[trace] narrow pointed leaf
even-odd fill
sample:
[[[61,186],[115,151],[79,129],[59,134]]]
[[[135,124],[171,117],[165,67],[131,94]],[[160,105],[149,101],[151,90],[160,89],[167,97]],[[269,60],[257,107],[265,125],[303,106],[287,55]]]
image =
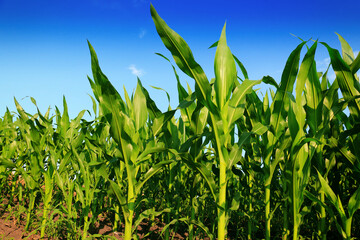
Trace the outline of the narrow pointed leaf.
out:
[[[235,62],[230,50],[226,42],[226,23],[223,28],[219,42],[217,47],[214,66],[215,72],[215,80],[214,85],[216,101],[218,108],[221,110],[230,97],[233,87],[237,75]]]
[[[355,192],[351,197],[349,201],[348,206],[349,217],[352,217],[356,211],[360,208],[360,187],[358,187],[358,188]]]
[[[146,98],[144,92],[143,94],[142,88],[140,84],[138,84],[135,93],[133,103],[134,112],[135,116],[135,127],[137,131],[144,126],[145,122],[147,121],[148,115],[146,102]],[[140,81],[138,78],[138,82],[140,82]]]
[[[197,98],[206,100],[209,95],[211,91],[209,82],[203,70],[200,65],[196,62],[190,49],[184,39],[169,27],[165,22],[158,14],[151,3],[150,11],[151,9],[151,15],[155,24],[158,33],[166,48],[171,52],[176,63],[181,70],[190,77],[196,81],[196,88],[199,88],[199,94]]]
[[[251,91],[253,86],[260,83],[262,81],[260,80],[251,80],[245,79],[241,85],[236,87],[231,97],[229,103],[228,114],[227,121],[228,119],[229,128],[240,118],[244,111],[244,106],[240,106],[244,103],[246,94],[247,94]]]
[[[274,137],[279,137],[285,128],[285,124],[284,123],[289,106],[288,93],[292,93],[296,76],[298,72],[299,65],[300,55],[301,50],[305,43],[304,41],[303,43],[299,44],[296,49],[292,52],[287,60],[285,68],[282,74],[280,86],[276,93],[275,98],[272,104],[272,112],[270,120],[270,123],[274,132]],[[273,143],[271,141],[271,146]]]
[[[342,52],[342,57],[345,62],[349,65],[352,64],[352,63],[354,60],[355,59],[353,51],[351,47],[348,43],[340,34],[336,33],[338,36],[339,40],[341,44]]]
[[[360,95],[360,83],[355,79],[353,74],[348,65],[344,61],[337,50],[330,47],[325,43],[321,43],[327,48],[331,59],[331,63],[336,75],[338,83],[345,100],[349,100],[353,97]],[[349,104],[349,108],[351,115],[353,115],[355,119],[359,120],[360,116],[360,100],[358,99],[350,102]]]

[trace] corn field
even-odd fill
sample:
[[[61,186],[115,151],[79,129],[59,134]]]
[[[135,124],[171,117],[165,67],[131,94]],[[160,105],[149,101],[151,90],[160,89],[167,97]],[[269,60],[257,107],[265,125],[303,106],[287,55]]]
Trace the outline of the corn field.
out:
[[[91,58],[92,77],[87,77],[93,91],[92,121],[82,117],[88,110],[81,111],[75,119],[69,119],[67,103],[64,96],[62,111],[57,106],[54,111],[27,113],[14,98],[17,112],[6,111],[0,121],[0,179],[1,203],[7,197],[7,203],[2,205],[2,211],[13,211],[16,217],[26,222],[25,230],[38,232],[44,237],[67,239],[107,239],[111,236],[93,234],[90,230],[101,216],[108,216],[114,232],[120,231],[124,240],[139,239],[136,228],[145,221],[153,225],[158,218],[165,226],[155,238],[150,231],[148,238],[172,239],[175,233],[187,233],[187,239],[360,239],[360,153],[360,85],[357,73],[360,67],[360,54],[354,56],[353,50],[343,37],[338,34],[342,53],[323,42],[300,40],[300,44],[289,54],[279,85],[270,75],[258,80],[250,80],[244,66],[227,45],[225,24],[218,41],[211,46],[216,48],[213,78],[209,79],[195,59],[185,40],[170,28],[151,5],[151,15],[160,38],[173,57],[173,61],[159,53],[173,70],[178,92],[178,107],[161,112],[139,79],[133,93],[119,93],[101,70],[94,48],[88,42]],[[328,71],[318,73],[315,58],[317,48],[325,48],[331,60]],[[195,89],[182,86],[178,73],[179,69],[194,80]],[[272,87],[262,98],[256,89],[261,82]],[[334,70],[336,79],[328,79],[329,68]],[[30,100],[37,106],[35,99]],[[57,222],[52,220],[57,215]]]

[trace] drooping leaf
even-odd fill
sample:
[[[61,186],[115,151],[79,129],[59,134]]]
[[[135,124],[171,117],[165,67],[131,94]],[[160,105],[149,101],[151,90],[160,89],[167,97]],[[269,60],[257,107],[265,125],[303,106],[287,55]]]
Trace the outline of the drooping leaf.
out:
[[[331,63],[334,70],[337,78],[336,78],[340,88],[345,100],[348,100],[356,96],[360,95],[360,83],[355,79],[353,74],[348,64],[344,62],[339,53],[338,50],[334,49],[330,47],[326,43],[322,43],[327,49],[329,53],[331,59]],[[350,113],[358,122],[360,117],[360,100],[359,99],[350,101],[349,106]]]
[[[241,85],[236,87],[230,99],[229,104],[227,120],[229,125],[228,124],[229,129],[232,127],[235,122],[236,121],[241,117],[244,111],[244,106],[240,106],[244,103],[246,94],[250,92],[251,91],[253,86],[260,83],[262,81],[260,80],[251,80],[245,79]]]

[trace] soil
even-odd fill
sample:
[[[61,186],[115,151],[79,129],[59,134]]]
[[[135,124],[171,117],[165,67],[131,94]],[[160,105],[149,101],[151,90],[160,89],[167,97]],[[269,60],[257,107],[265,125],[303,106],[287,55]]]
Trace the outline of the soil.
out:
[[[12,199],[11,205],[8,200],[12,198],[6,194],[1,196],[0,205],[0,240],[16,240],[20,239],[35,240],[41,239],[40,234],[39,227],[34,226],[30,226],[29,232],[25,230],[26,220],[25,222],[26,216],[24,208],[22,206],[22,213],[18,210],[21,209],[20,205],[17,199]],[[107,235],[113,239],[123,239],[124,225],[119,226],[120,232],[113,232],[113,225],[110,217],[105,214],[101,214],[98,218],[94,225],[89,228],[88,233],[92,235],[98,235],[95,238],[107,239]],[[136,231],[139,239],[161,239],[161,233],[165,225],[157,218],[151,222],[146,220],[140,223]],[[66,227],[62,227],[59,221],[60,216],[56,214],[52,214],[54,225],[56,233],[48,234],[50,236],[59,236],[55,238],[46,237],[41,240],[63,239],[67,239],[67,232]],[[185,233],[171,233],[171,238],[175,240],[182,240],[187,238],[188,233],[184,232]],[[39,203],[36,215],[41,216],[43,204]],[[16,186],[25,184],[24,180],[20,178],[16,182]],[[11,187],[10,183],[12,180],[12,174],[7,179],[9,183],[9,187]],[[81,233],[73,233],[79,236],[72,239],[80,239]],[[36,224],[40,225],[40,218]],[[204,240],[210,239],[206,237]]]
[[[0,240],[16,240],[20,239],[35,240],[41,239],[40,236],[40,231],[35,230],[30,226],[30,231],[25,231],[25,213],[19,215],[22,216],[14,216],[9,212],[16,212],[15,208],[17,210],[19,206],[18,202],[10,211],[4,207],[8,205],[8,199],[5,198],[0,205]],[[120,232],[114,232],[112,228],[112,224],[109,217],[105,216],[98,217],[98,221],[94,225],[88,232],[92,235],[96,234],[97,236],[101,235],[101,239],[106,239],[108,236],[117,239],[122,239],[123,234],[124,226],[120,226]],[[137,234],[140,239],[161,239],[160,235],[163,228],[165,224],[161,223],[159,219],[155,219],[155,222],[144,221],[138,226],[137,230]],[[176,233],[172,234],[174,240],[183,240],[187,238],[187,233],[182,234]],[[66,234],[66,230],[64,231],[58,230],[60,234],[62,232],[63,237],[52,238],[48,237],[42,239],[44,240],[61,239],[67,239]],[[55,222],[59,220],[59,216],[54,215],[53,221]],[[81,236],[81,232],[77,235]]]

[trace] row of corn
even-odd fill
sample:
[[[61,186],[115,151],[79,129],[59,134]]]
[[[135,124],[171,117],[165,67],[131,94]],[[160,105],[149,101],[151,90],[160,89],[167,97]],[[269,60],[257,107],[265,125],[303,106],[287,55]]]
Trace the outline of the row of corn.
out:
[[[154,224],[156,218],[165,224],[159,235],[165,239],[171,239],[175,232],[187,232],[189,239],[208,237],[212,239],[328,239],[337,238],[350,239],[360,236],[360,217],[357,211],[360,207],[360,82],[356,73],[360,67],[360,54],[356,58],[350,46],[339,34],[343,55],[325,43],[314,41],[302,41],[289,56],[279,84],[268,75],[259,80],[249,80],[245,67],[231,52],[226,42],[225,25],[218,41],[211,47],[216,47],[213,79],[208,79],[185,41],[165,23],[151,5],[151,14],[158,33],[165,46],[170,52],[178,68],[195,81],[195,91],[182,86],[176,68],[172,65],[177,83],[179,102],[177,108],[160,111],[139,79],[135,90],[130,96],[125,90],[122,97],[101,70],[96,54],[90,43],[92,78],[88,78],[93,94],[93,121],[83,119],[85,110],[70,120],[65,97],[62,112],[56,107],[55,114],[37,112],[33,115],[26,112],[15,99],[16,113],[7,112],[0,120],[0,188],[3,198],[8,198],[7,207],[18,205],[17,211],[22,211],[27,231],[36,222],[42,238],[51,233],[52,218],[58,216],[57,224],[66,230],[61,233],[69,239],[107,238],[90,232],[100,217],[105,215],[111,220],[114,231],[122,230],[124,239],[139,238],[137,227],[143,222]],[[315,54],[318,47],[324,47],[328,52],[331,62],[327,71],[321,73],[316,70]],[[262,82],[271,85],[271,89],[261,99],[253,87]],[[330,67],[335,71],[336,80],[329,80],[327,74]],[[302,50],[305,54],[301,60]],[[158,54],[171,63],[169,59]]]

